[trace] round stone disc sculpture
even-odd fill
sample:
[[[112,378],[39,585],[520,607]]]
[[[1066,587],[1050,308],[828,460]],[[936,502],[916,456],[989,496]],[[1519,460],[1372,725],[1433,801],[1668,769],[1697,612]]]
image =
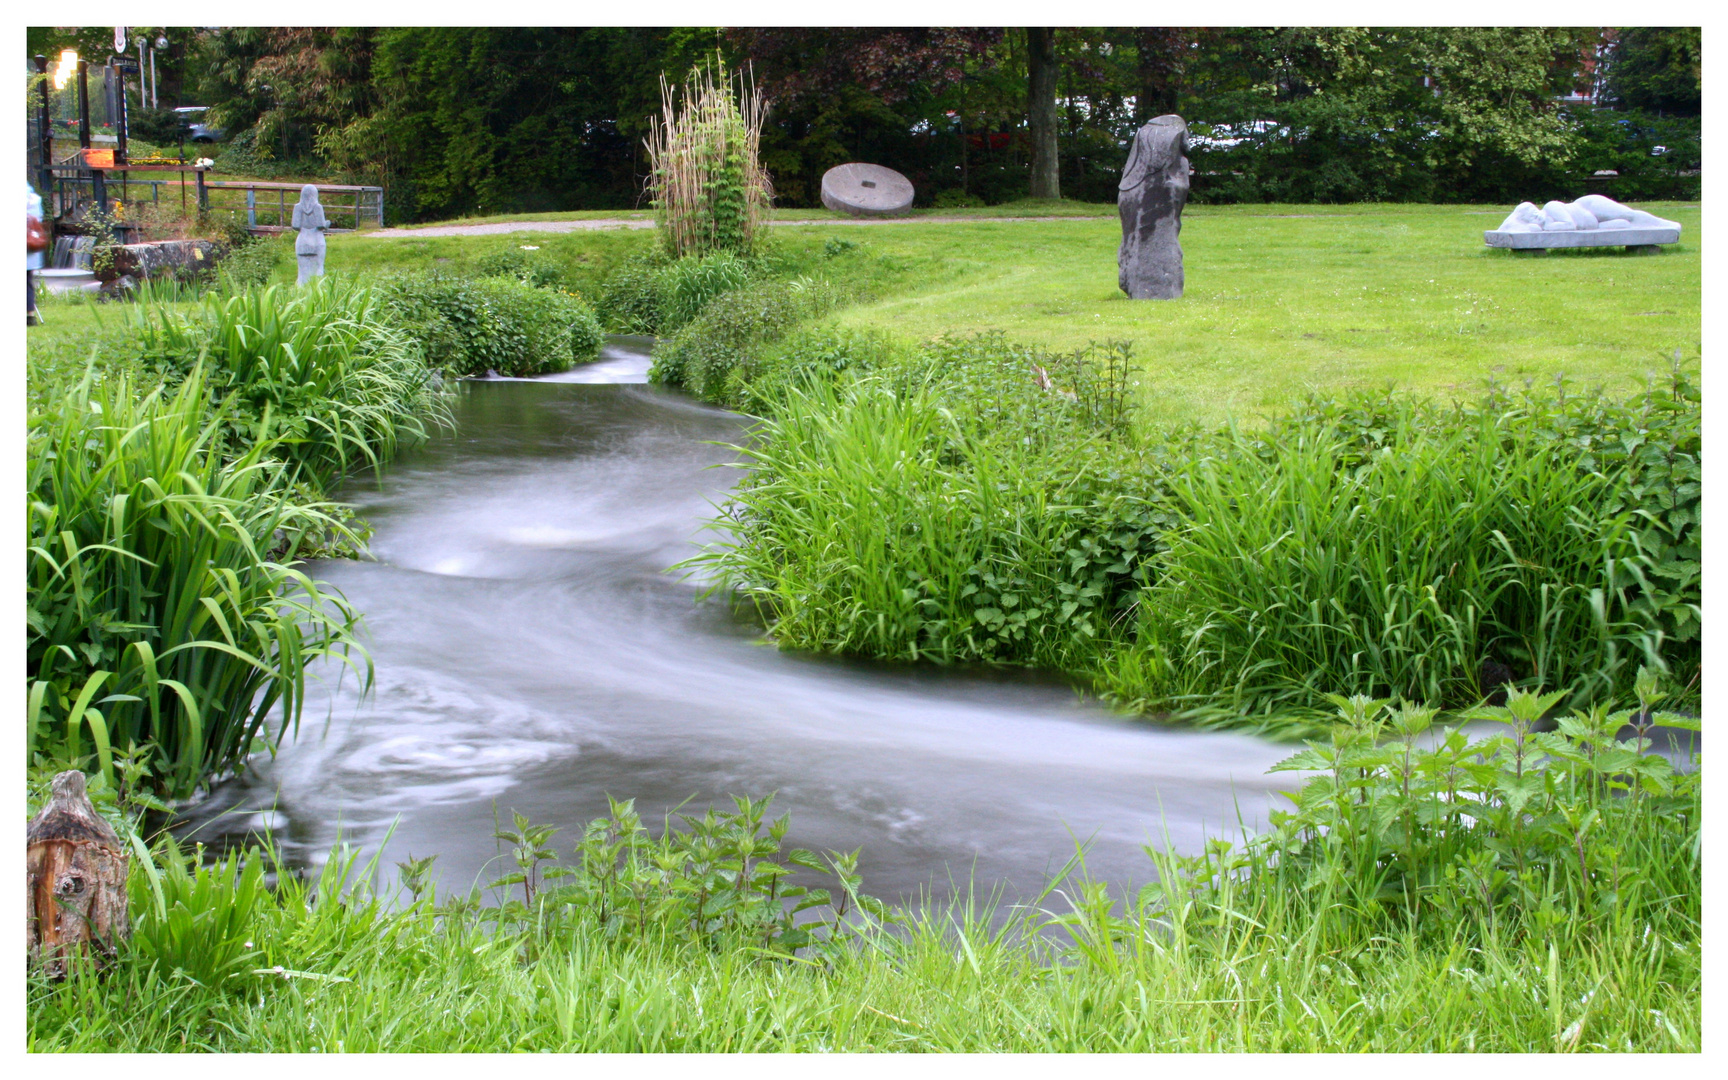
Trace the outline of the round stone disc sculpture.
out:
[[[914,188],[910,181],[900,173],[882,166],[863,163],[847,163],[830,169],[824,174],[821,184],[821,202],[830,210],[855,216],[882,217],[903,216],[909,212],[914,198]]]

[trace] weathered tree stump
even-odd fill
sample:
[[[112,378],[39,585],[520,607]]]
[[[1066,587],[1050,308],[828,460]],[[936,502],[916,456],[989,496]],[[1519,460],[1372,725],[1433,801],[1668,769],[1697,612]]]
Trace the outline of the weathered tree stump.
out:
[[[58,773],[51,785],[51,799],[29,824],[27,834],[27,947],[30,965],[40,965],[53,978],[63,977],[76,954],[87,953],[98,965],[112,956],[119,941],[129,934],[127,894],[128,858],[114,829],[96,813],[86,794],[86,779],[80,771]]]

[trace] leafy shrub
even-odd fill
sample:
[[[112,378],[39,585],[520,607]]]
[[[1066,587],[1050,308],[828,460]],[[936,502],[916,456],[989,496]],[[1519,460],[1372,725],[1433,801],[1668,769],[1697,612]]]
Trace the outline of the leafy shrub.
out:
[[[816,383],[832,383],[837,380],[902,363],[902,346],[881,331],[839,328],[829,325],[802,326],[788,333],[781,341],[764,349],[755,367],[755,374],[745,386],[737,404],[746,412],[763,416],[773,414],[789,387],[804,387]]]
[[[1643,672],[1637,681],[1638,708],[1613,711],[1605,704],[1558,718],[1557,730],[1540,731],[1539,724],[1566,692],[1513,691],[1504,707],[1479,708],[1465,717],[1504,725],[1490,736],[1472,739],[1461,726],[1432,735],[1437,709],[1410,703],[1327,695],[1337,708],[1331,733],[1273,768],[1314,771],[1293,798],[1294,811],[1272,813],[1271,827],[1238,850],[1216,840],[1202,859],[1175,860],[1162,875],[1168,894],[1245,892],[1296,899],[1314,913],[1314,932],[1331,941],[1354,940],[1392,925],[1442,937],[1462,925],[1484,935],[1497,924],[1544,937],[1561,929],[1617,935],[1651,923],[1696,925],[1699,919],[1701,770],[1677,771],[1667,758],[1651,752],[1651,729],[1657,721],[1675,731],[1698,731],[1697,720],[1654,711],[1663,696],[1652,673]],[[1632,739],[1618,738],[1630,724]]]
[[[283,467],[269,458],[275,444],[261,439],[233,461],[224,461],[223,434],[232,417],[212,407],[202,371],[196,367],[175,391],[143,391],[124,373],[98,381],[94,374],[33,404],[27,421],[27,751],[83,767],[87,759],[112,783],[114,754],[124,747],[152,745],[159,757],[153,768],[156,781],[175,794],[188,794],[208,774],[238,766],[265,730],[265,718],[278,703],[291,724],[298,720],[306,666],[323,655],[350,655],[356,616],[343,601],[288,566],[301,533],[341,530],[320,505],[292,501]]]
[[[146,353],[179,372],[205,362],[214,398],[225,407],[232,441],[239,445],[265,442],[321,483],[365,465],[376,467],[391,457],[399,444],[425,437],[424,418],[443,419],[442,406],[430,387],[430,373],[417,343],[390,323],[378,296],[368,285],[326,275],[303,287],[275,286],[226,298],[208,297],[199,312],[183,316],[162,308],[146,308],[138,328]]]
[[[603,335],[592,309],[573,293],[537,288],[513,280],[493,278],[476,283],[483,302],[493,311],[502,332],[497,340],[503,346],[495,358],[503,362],[485,364],[507,374],[537,374],[565,370],[575,363],[596,358]],[[479,358],[471,358],[461,374],[479,373]]]
[[[597,311],[603,324],[609,331],[624,334],[654,334],[660,332],[663,302],[659,273],[671,261],[657,247],[634,255],[624,261],[607,279],[597,305]]]
[[[624,262],[608,279],[598,309],[605,325],[614,332],[636,334],[669,334],[690,322],[718,295],[744,287],[760,274],[759,262],[724,251],[670,261],[658,252],[641,253]]]
[[[987,205],[983,198],[960,189],[948,189],[936,194],[933,203],[934,207],[941,209],[983,207]]]
[[[510,278],[538,288],[554,288],[564,284],[564,274],[562,268],[552,260],[536,256],[530,256],[518,249],[502,251],[482,258],[476,268],[479,276]]]
[[[231,248],[219,264],[218,274],[229,292],[241,292],[266,285],[275,271],[291,254],[292,240],[284,234],[276,237],[248,237],[246,241]]]
[[[790,282],[772,280],[720,295],[711,301],[696,319],[655,347],[651,381],[684,388],[704,400],[730,405],[744,398],[744,388],[755,373],[755,361],[765,345],[772,344],[800,322],[819,316],[836,305],[840,297],[828,283],[801,278]]]
[[[831,237],[825,240],[823,247],[823,258],[832,259],[856,248],[857,244],[850,240],[835,237]]]
[[[531,286],[508,278],[467,279],[436,273],[393,276],[382,285],[391,320],[421,343],[432,365],[454,375],[480,375],[491,369],[503,375],[527,376],[565,370],[574,363],[596,358],[603,334],[594,312],[574,294]]]
[[[753,277],[752,263],[729,252],[717,252],[709,255],[688,257],[674,261],[659,271],[657,285],[661,295],[661,316],[657,333],[673,332],[693,320],[710,301],[720,294],[744,287]]]
[[[188,139],[190,128],[181,115],[170,108],[133,108],[128,110],[128,134],[134,139],[165,147],[174,147]],[[136,162],[136,148],[132,160]]]
[[[1156,581],[1141,598],[1139,642],[1123,670],[1137,666],[1140,693],[1165,707],[1218,707],[1228,713],[1298,711],[1318,707],[1321,684],[1365,694],[1400,694],[1451,707],[1477,700],[1505,681],[1565,688],[1574,706],[1626,692],[1639,664],[1671,669],[1683,681],[1697,672],[1696,613],[1697,401],[1689,381],[1678,375],[1670,386],[1619,404],[1594,395],[1493,392],[1473,406],[1444,409],[1395,395],[1312,402],[1262,438],[1222,431],[1168,458],[1171,507],[1184,526],[1171,533]]]
[[[760,800],[734,796],[734,811],[679,816],[684,828],[668,825],[657,838],[643,823],[632,801],[609,800],[610,816],[589,822],[575,846],[575,865],[542,867],[557,858],[549,842],[558,830],[515,814],[512,828],[497,832],[517,868],[490,884],[506,893],[497,915],[499,922],[539,927],[561,914],[596,923],[610,941],[759,947],[774,955],[790,955],[807,946],[836,946],[853,935],[846,918],[856,910],[883,920],[889,916],[885,904],[861,893],[857,853],[829,852],[825,858],[799,848],[782,853],[781,844],[791,822],[788,815],[768,821],[772,795]],[[790,880],[799,869],[832,876],[837,888],[812,888]],[[832,915],[827,921],[800,921],[799,914],[826,906]]]

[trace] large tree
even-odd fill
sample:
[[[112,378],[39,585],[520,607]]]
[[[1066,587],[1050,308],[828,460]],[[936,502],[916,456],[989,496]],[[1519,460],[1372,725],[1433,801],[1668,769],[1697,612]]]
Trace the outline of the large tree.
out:
[[[726,52],[735,66],[749,66],[772,105],[761,152],[782,201],[810,204],[818,200],[820,175],[828,168],[852,160],[873,160],[907,173],[921,192],[966,185],[973,126],[996,117],[1003,31],[998,28],[736,28],[725,31]]]
[[[1701,29],[1697,27],[1620,28],[1606,49],[1604,79],[1607,103],[1623,109],[1640,109],[1665,114],[1690,117],[1701,115]]]
[[[1029,193],[1032,198],[1057,199],[1061,198],[1058,134],[1059,118],[1056,97],[1059,68],[1056,52],[1056,30],[1052,28],[1027,28],[1025,32],[1027,49],[1027,112],[1032,151]]]

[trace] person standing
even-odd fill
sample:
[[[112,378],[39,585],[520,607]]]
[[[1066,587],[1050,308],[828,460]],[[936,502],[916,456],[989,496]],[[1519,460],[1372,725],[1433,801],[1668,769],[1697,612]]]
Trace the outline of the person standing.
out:
[[[47,244],[47,233],[43,218],[43,202],[27,180],[27,270],[26,274],[27,294],[27,325],[39,325],[41,320],[36,306],[35,294],[34,271],[42,268]]]

